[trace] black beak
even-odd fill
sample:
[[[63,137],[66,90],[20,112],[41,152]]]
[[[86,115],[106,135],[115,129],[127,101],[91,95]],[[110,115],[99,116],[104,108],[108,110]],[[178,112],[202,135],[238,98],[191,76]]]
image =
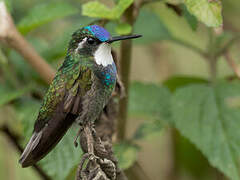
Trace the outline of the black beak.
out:
[[[142,37],[142,35],[128,35],[124,36],[119,36],[113,37],[109,40],[105,42],[111,43],[115,41],[124,40],[136,38]]]

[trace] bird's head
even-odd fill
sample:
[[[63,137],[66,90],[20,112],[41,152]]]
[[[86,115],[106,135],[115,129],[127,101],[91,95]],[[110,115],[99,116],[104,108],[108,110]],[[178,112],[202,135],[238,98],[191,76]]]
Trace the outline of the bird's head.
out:
[[[72,38],[69,45],[69,51],[82,55],[90,56],[94,56],[97,54],[95,53],[102,55],[106,55],[106,53],[111,53],[111,49],[110,44],[116,41],[129,39],[141,37],[141,35],[136,35],[120,36],[112,37],[108,31],[102,27],[97,25],[91,25],[82,28],[73,33]]]

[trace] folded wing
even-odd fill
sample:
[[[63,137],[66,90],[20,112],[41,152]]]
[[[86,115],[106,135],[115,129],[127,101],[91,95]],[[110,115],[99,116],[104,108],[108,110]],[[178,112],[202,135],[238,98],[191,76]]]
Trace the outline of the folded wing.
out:
[[[91,69],[76,64],[68,71],[62,67],[59,70],[56,76],[50,86],[46,94],[36,122],[35,123],[34,130],[33,134],[20,158],[19,162],[22,164],[22,167],[27,167],[33,165],[51,151],[62,138],[71,125],[81,112],[81,105],[82,97],[91,89],[92,83],[92,73]]]

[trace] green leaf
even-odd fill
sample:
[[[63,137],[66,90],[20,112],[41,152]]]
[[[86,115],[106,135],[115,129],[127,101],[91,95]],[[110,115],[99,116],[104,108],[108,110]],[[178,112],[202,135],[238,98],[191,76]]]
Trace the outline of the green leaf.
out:
[[[170,117],[170,99],[171,95],[167,88],[159,86],[155,84],[146,84],[138,82],[136,82],[131,84],[129,93],[129,108],[128,113],[129,111],[130,115],[134,115],[143,117],[147,118],[147,121],[140,125],[139,127],[136,131],[133,137],[133,139],[137,140],[144,139],[148,139],[155,136],[160,134],[162,131],[163,125],[161,120],[169,121]]]
[[[32,99],[25,98],[25,99],[20,102],[16,103],[15,108],[17,116],[17,119],[21,122],[22,126],[23,134],[25,138],[26,136],[25,140],[27,140],[31,137],[34,125],[35,120],[36,120],[38,115],[38,111],[40,107],[40,102]]]
[[[206,157],[202,154],[200,150],[186,138],[180,135],[177,130],[173,130],[174,136],[174,147],[176,153],[175,156],[175,163],[176,167],[180,167],[186,171],[191,174],[192,179],[206,179],[207,176],[209,178],[207,179],[212,179],[216,178],[214,177],[209,176],[209,170],[212,169]],[[198,170],[201,169],[201,171]]]
[[[189,12],[185,5],[183,5],[185,4],[181,5],[183,12],[183,17],[185,18],[189,25],[192,29],[194,31],[196,31],[197,30],[198,22],[196,17],[189,13]]]
[[[129,95],[129,112],[133,114],[146,115],[153,117],[157,117],[168,118],[170,113],[169,111],[170,99],[171,95],[167,88],[161,87],[155,84],[146,84],[138,82],[136,82],[131,84]]]
[[[160,121],[156,120],[154,121],[149,121],[141,124],[139,128],[136,131],[133,137],[136,140],[146,140],[151,139],[151,138],[159,135],[160,134],[161,134],[163,127]]]
[[[34,71],[29,65],[26,61],[24,61],[23,57],[19,55],[16,51],[12,50],[11,50],[9,54],[9,61],[13,64],[13,68],[14,66],[18,78],[22,80],[24,82],[31,82],[37,78],[39,79],[39,74]]]
[[[121,0],[114,0],[115,4],[116,4]]]
[[[16,99],[20,97],[24,94],[30,91],[31,90],[31,86],[30,88],[29,86],[22,89],[15,89],[2,85],[1,84],[0,91],[0,107],[10,102],[11,101]]]
[[[144,36],[133,41],[137,43],[147,43],[158,42],[156,41],[171,39],[172,37],[171,33],[169,31],[165,25],[157,15],[147,10],[141,10],[139,15],[134,26],[134,33],[143,35]]]
[[[122,24],[118,24],[115,29],[116,32],[120,35],[126,35],[131,33],[132,29],[131,25],[130,25],[127,23],[120,23]]]
[[[66,178],[72,170],[72,169],[76,167],[80,161],[80,158],[82,154],[80,147],[76,148],[75,147],[73,142],[77,132],[77,127],[71,127],[60,142],[58,144],[51,152],[38,163],[47,174],[54,179],[62,180],[66,179]],[[34,125],[34,123],[37,117],[40,105],[41,104],[37,101],[26,99],[24,101],[18,104],[16,108],[18,113],[18,116],[21,122],[22,122],[24,135],[25,139],[24,140],[25,144],[26,144],[30,137],[32,133]]]
[[[113,10],[116,18],[119,19],[126,9],[132,4],[134,0],[119,0],[118,5],[117,3],[117,7],[116,5]]]
[[[188,9],[190,13],[197,17],[198,19],[208,26],[213,27],[217,27],[221,26],[223,22],[222,17],[222,8],[220,0],[185,0],[184,2]]]
[[[30,66],[29,65],[20,54],[13,50],[12,49],[9,53],[9,60],[12,65],[13,63],[14,69],[18,78],[19,79],[20,79],[22,83],[26,83],[36,81],[34,82],[41,80],[41,79],[38,73]],[[43,53],[45,49],[49,49],[49,47],[46,41],[41,38],[32,37],[29,36],[27,39],[40,54],[42,54]]]
[[[177,5],[181,4],[184,0],[165,0],[166,2],[172,4]],[[158,0],[156,0],[156,1],[157,1]]]
[[[170,114],[170,110],[169,108],[170,104],[170,99],[171,95],[167,88],[161,87],[155,84],[146,84],[138,82],[136,82],[131,84],[130,88],[129,101],[129,113],[132,114],[141,115],[145,115],[156,118],[161,118],[168,119]]]
[[[168,87],[168,89],[172,92],[173,92],[178,88],[191,84],[207,84],[208,82],[207,80],[199,77],[182,76],[174,76],[170,78],[165,81],[164,82],[163,84]]]
[[[103,4],[97,1],[93,1],[95,2],[89,2],[82,5],[82,15],[91,17],[100,18],[111,19],[115,19],[114,15],[112,10],[111,10]]]
[[[68,3],[64,2],[49,2],[51,3],[46,3],[38,5],[34,7],[29,11],[27,16],[22,19],[18,24],[18,28],[20,32],[24,34],[42,25],[55,20],[61,18],[75,14],[79,13],[78,12],[78,9]]]
[[[239,132],[240,124],[240,82],[223,82],[218,84],[214,87],[210,87],[206,85],[191,85],[177,90],[174,95],[171,101],[172,113],[172,118],[175,124],[176,128],[180,131],[183,136],[187,137],[190,141],[196,145],[207,158],[212,165],[222,171],[227,176],[232,179],[240,179],[239,171],[240,143],[240,130]]]
[[[82,153],[80,146],[77,147],[79,148],[75,148],[73,141],[77,133],[77,129],[72,127],[65,135],[63,138],[55,148],[43,159],[39,163],[43,170],[54,179],[63,180],[65,180],[74,168],[79,164]]]
[[[91,2],[90,2],[83,4],[82,9],[82,15],[88,16],[91,17],[108,19],[112,20],[117,19],[119,19],[123,13],[133,2],[133,0],[119,0],[117,5],[113,8],[111,9],[107,7],[103,4],[97,1]]]
[[[2,79],[4,79],[5,85],[8,85],[13,87],[17,87],[19,86],[18,82],[18,78],[15,73],[13,73],[11,66],[9,62],[9,57],[6,56],[8,55],[4,53],[0,47],[0,72],[1,70]]]
[[[113,147],[114,155],[115,153],[117,160],[118,158],[119,167],[124,170],[125,169],[129,168],[137,160],[137,156],[139,149],[137,146],[124,142],[123,143],[115,144]]]

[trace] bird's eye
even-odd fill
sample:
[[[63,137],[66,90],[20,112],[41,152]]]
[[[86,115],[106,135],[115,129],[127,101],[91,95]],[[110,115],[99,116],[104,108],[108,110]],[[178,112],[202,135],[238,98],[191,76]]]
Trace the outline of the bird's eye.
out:
[[[96,40],[90,37],[87,39],[88,44],[92,45],[96,43]]]

